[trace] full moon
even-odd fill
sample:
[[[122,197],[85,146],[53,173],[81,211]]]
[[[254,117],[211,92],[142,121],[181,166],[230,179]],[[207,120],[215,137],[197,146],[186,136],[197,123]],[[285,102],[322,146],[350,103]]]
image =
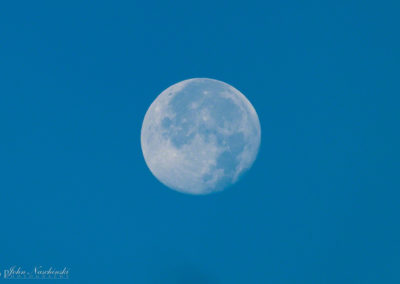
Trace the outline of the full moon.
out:
[[[261,128],[257,113],[247,98],[239,91],[228,84],[217,80],[204,78],[196,78],[179,82],[164,90],[154,101],[146,112],[141,131],[141,145],[145,161],[153,175],[163,184],[172,189],[186,194],[202,195],[220,191],[237,182],[241,175],[251,167],[256,158],[261,140]]]

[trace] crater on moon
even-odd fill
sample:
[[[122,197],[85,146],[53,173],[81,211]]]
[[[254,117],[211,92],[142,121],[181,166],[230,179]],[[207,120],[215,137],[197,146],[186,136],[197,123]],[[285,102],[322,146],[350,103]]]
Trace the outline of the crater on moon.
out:
[[[183,81],[176,84],[163,91],[151,105],[146,114],[143,122],[141,134],[141,144],[144,157],[149,168],[155,177],[164,184],[172,189],[189,194],[206,194],[219,191],[236,182],[241,175],[252,165],[257,155],[261,138],[261,132],[259,120],[256,112],[246,97],[233,87],[223,82],[205,78],[197,78]]]

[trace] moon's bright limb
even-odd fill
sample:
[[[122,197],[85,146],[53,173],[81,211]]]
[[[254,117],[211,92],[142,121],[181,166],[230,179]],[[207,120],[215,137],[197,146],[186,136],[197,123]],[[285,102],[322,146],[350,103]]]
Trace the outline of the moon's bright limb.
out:
[[[236,89],[226,83],[212,79],[196,78],[183,81],[171,86],[161,93],[151,105],[146,114],[143,123],[141,133],[141,144],[144,157],[149,168],[155,177],[165,185],[180,192],[192,194],[206,194],[219,191],[236,182],[241,174],[251,167],[257,155],[261,139],[261,132],[260,123],[256,111],[246,97]]]

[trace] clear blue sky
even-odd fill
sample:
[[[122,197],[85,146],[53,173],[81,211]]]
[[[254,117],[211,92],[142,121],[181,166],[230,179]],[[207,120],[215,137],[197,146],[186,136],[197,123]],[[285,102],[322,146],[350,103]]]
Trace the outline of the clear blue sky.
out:
[[[14,264],[29,267],[36,265],[68,266],[71,270],[71,283],[132,283],[219,284],[286,283],[400,283],[399,99],[400,27],[398,1],[113,1],[9,1],[0,5],[0,271]],[[146,110],[158,94],[171,84],[193,77],[210,77],[232,84],[247,96],[258,112],[262,128],[262,143],[259,156],[252,169],[239,183],[223,193],[202,197],[179,194],[166,188],[153,177],[144,162],[140,147],[140,128]]]

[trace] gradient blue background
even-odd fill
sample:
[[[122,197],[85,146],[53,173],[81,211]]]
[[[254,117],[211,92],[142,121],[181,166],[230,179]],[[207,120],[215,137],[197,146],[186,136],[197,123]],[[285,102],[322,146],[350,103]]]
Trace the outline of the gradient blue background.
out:
[[[205,284],[228,283],[400,283],[400,279],[399,84],[399,1],[162,1],[148,3],[144,1],[8,1],[0,5],[0,270],[17,265],[27,268],[37,265],[68,266],[71,270],[70,283],[174,283]],[[202,197],[185,195],[169,190],[155,179],[145,165],[140,148],[140,128],[146,110],[158,94],[173,83],[193,77],[210,77],[232,84],[247,96],[258,112],[262,128],[262,144],[258,158],[252,169],[239,183],[223,193]]]

